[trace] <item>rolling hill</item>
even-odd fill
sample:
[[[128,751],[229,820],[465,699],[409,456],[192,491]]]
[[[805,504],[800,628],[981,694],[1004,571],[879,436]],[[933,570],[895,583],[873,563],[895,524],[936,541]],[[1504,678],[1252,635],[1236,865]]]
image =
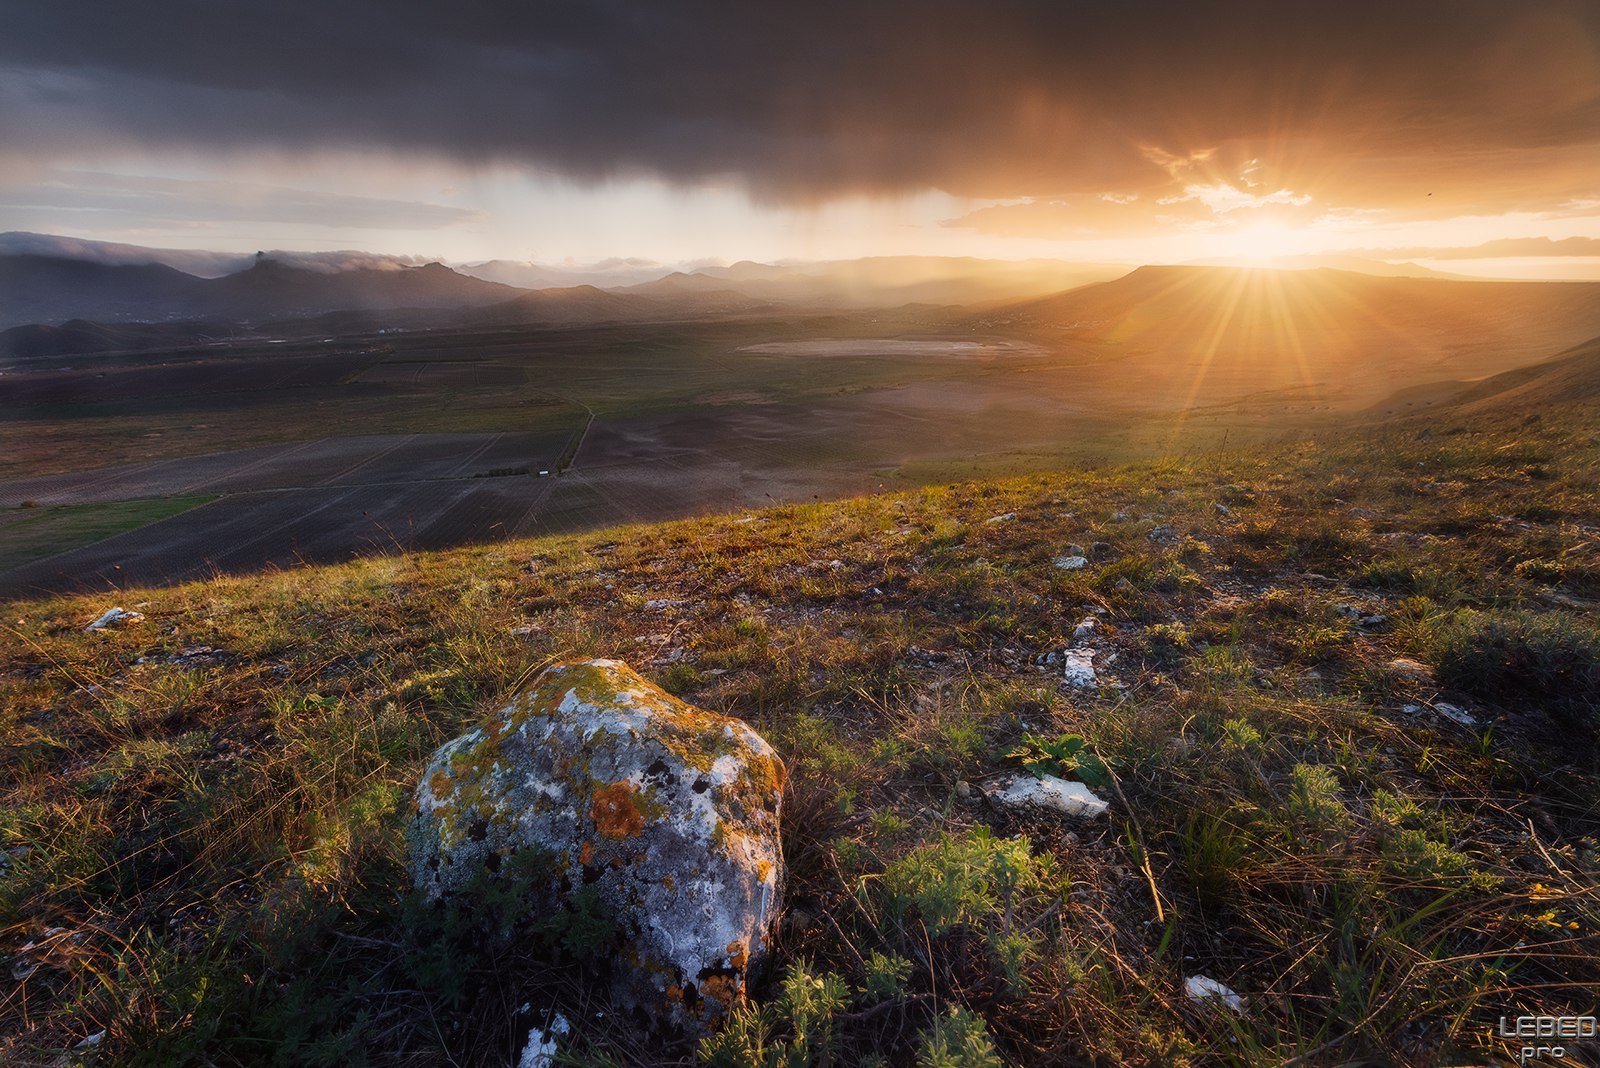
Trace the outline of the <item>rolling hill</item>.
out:
[[[1600,396],[1600,337],[1596,337],[1545,361],[1496,375],[1475,384],[1454,398],[1451,405],[1469,413],[1474,413],[1515,406],[1542,407],[1571,403],[1591,402]]]
[[[973,319],[973,327],[1023,329],[1054,345],[1089,349],[1150,383],[1151,403],[1181,403],[1185,395],[1215,401],[1286,390],[1314,396],[1334,406],[1361,406],[1429,380],[1468,380],[1512,370],[1600,334],[1600,283],[1476,282],[1372,276],[1332,270],[1280,271],[1217,267],[1144,267],[1116,280],[1012,305]]]

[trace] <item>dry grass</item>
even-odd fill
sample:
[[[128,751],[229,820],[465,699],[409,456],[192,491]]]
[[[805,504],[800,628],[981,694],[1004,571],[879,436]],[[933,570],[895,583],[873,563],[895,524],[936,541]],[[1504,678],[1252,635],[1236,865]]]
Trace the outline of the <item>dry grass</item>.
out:
[[[739,1031],[704,1054],[725,1063],[983,1063],[988,1048],[1009,1062],[1130,1064],[1429,1063],[1508,1054],[1493,1030],[1499,1015],[1587,1012],[1600,975],[1593,602],[1599,504],[1593,421],[1572,419],[1403,431],[1085,473],[1058,473],[717,518],[148,590],[128,599],[147,619],[122,631],[83,633],[105,604],[80,598],[8,605],[0,673],[0,951],[9,954],[0,1039],[7,1063],[66,1064],[65,1049],[102,1030],[101,1058],[129,1064],[505,1064],[546,1005],[579,1019],[585,1063],[691,1063],[693,1043],[644,1045],[600,1015],[603,992],[529,947],[507,960],[417,916],[406,901],[399,832],[409,791],[428,753],[553,659],[617,655],[691,701],[750,720],[792,764],[784,834],[791,878],[775,966]],[[1117,777],[1111,817],[1094,825],[1015,816],[983,801],[1022,739],[1080,733]],[[1035,658],[1064,646],[1089,610],[1100,609],[1102,691],[1071,691]],[[1242,1015],[1187,1000],[1182,980],[1203,973],[1247,996]],[[1052,564],[1074,542],[1094,562],[1076,573]],[[1442,699],[1470,710],[1472,728],[1428,710]],[[1488,632],[1517,656],[1470,659]],[[1402,655],[1439,669],[1433,680],[1388,665]]]

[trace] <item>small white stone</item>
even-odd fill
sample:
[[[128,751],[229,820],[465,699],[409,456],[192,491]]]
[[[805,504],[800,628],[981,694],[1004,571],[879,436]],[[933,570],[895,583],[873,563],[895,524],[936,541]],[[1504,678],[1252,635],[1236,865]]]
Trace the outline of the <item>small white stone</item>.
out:
[[[986,522],[991,524],[1005,522],[1012,520],[1016,518],[1016,513],[1012,512],[1008,512],[988,518]]]
[[[124,623],[130,624],[140,622],[144,619],[143,615],[136,611],[129,611],[119,607],[112,607],[86,627],[86,631],[96,631],[111,626]]]
[[[1434,711],[1463,726],[1475,726],[1478,722],[1469,712],[1457,706],[1444,702],[1437,702],[1432,706]]]
[[[1432,681],[1432,671],[1428,666],[1416,660],[1405,658],[1394,658],[1387,662],[1385,666],[1386,671],[1391,675],[1404,680],[1420,683],[1426,683]]]
[[[1063,570],[1080,570],[1086,567],[1088,563],[1087,558],[1081,555],[1067,555],[1055,557],[1054,566]]]
[[[516,1068],[553,1068],[559,1045],[558,1039],[570,1033],[570,1024],[564,1016],[556,1014],[546,1029],[535,1028],[530,1034],[527,1045],[523,1048]]]
[[[1015,807],[1030,806],[1050,809],[1071,817],[1094,818],[1105,814],[1109,803],[1094,794],[1085,784],[1048,775],[1038,779],[1030,775],[1018,775],[1002,790],[991,796],[1002,805]]]
[[[1190,999],[1197,1002],[1220,1001],[1233,1012],[1243,1012],[1244,1002],[1243,997],[1221,983],[1206,976],[1194,976],[1186,979],[1184,984],[1185,992]]]
[[[1085,639],[1094,635],[1097,629],[1098,621],[1095,617],[1089,617],[1078,623],[1074,630],[1074,639]]]

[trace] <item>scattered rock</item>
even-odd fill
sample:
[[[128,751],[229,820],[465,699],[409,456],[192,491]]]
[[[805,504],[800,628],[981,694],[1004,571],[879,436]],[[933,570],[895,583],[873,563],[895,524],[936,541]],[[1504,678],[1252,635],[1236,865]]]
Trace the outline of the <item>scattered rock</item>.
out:
[[[1424,685],[1433,683],[1433,672],[1428,666],[1416,660],[1405,658],[1395,658],[1385,663],[1385,670],[1391,676],[1399,680]]]
[[[766,956],[784,873],[778,831],[784,769],[771,747],[745,723],[685,705],[615,660],[596,660],[554,665],[482,726],[442,746],[434,755],[416,792],[417,814],[407,833],[413,881],[429,900],[456,901],[517,872],[516,900],[529,918],[576,907],[579,890],[615,929],[596,964],[611,964],[614,1002],[648,1021],[703,1031],[743,997],[747,982]],[[486,935],[508,938],[525,914],[485,916]]]
[[[1076,688],[1091,689],[1096,688],[1096,674],[1093,664],[1095,654],[1094,650],[1070,649],[1064,652],[1063,678],[1067,684]]]
[[[517,1062],[517,1068],[554,1068],[559,1050],[559,1039],[567,1036],[570,1032],[570,1024],[565,1017],[557,1012],[545,1028],[533,1028]]]
[[[1089,561],[1085,556],[1075,554],[1055,557],[1054,564],[1058,569],[1067,570],[1080,570],[1086,567]]]
[[[958,780],[955,785],[954,789],[957,796],[964,799],[968,798],[972,795],[973,789],[971,783],[965,780]]]
[[[1073,637],[1078,640],[1090,638],[1095,634],[1098,626],[1098,621],[1097,617],[1089,616],[1075,626]]]
[[[1473,715],[1466,710],[1446,702],[1437,702],[1432,705],[1432,709],[1439,714],[1463,726],[1477,726],[1477,721]]]
[[[992,524],[1006,522],[1016,519],[1016,512],[1008,512],[988,518],[985,522]]]
[[[1369,613],[1365,610],[1357,606],[1348,604],[1341,604],[1335,607],[1335,612],[1341,617],[1350,621],[1363,628],[1369,629],[1383,626],[1388,623],[1388,616],[1378,613]]]
[[[1094,794],[1085,784],[1047,775],[1039,779],[1024,773],[1015,777],[1003,789],[991,794],[990,798],[1005,807],[1031,807],[1048,809],[1071,817],[1093,818],[1106,814],[1109,803]]]
[[[86,632],[98,631],[112,626],[129,625],[135,624],[143,621],[145,617],[142,613],[135,611],[129,611],[119,607],[112,607],[85,628]]]
[[[1218,981],[1202,975],[1187,978],[1184,983],[1185,994],[1192,1000],[1198,1003],[1205,1003],[1219,1001],[1232,1011],[1242,1013],[1244,1009],[1244,998]]]
[[[1348,510],[1348,514],[1354,517],[1364,519],[1371,519],[1376,518],[1378,514],[1375,510],[1363,507],[1353,507]]]
[[[1221,502],[1217,502],[1214,507],[1218,515],[1225,518],[1233,516],[1233,510]]]
[[[1085,552],[1084,547],[1076,543],[1070,543],[1067,547],[1066,551],[1068,556],[1084,556]]]
[[[1147,540],[1157,543],[1168,543],[1176,541],[1178,537],[1176,530],[1171,524],[1162,524],[1155,527],[1146,534]]]

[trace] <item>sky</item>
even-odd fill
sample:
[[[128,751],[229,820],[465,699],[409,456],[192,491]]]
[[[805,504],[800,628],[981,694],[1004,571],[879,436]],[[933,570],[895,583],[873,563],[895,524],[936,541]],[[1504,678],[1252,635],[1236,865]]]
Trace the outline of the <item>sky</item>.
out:
[[[470,262],[496,258],[585,264],[623,258],[675,264],[925,254],[1139,263],[1332,252],[1412,261],[1455,273],[1600,278],[1600,2],[1590,0],[1019,0],[815,3],[472,0],[282,0],[269,4],[205,0],[0,0],[0,227],[167,248],[355,250]]]

